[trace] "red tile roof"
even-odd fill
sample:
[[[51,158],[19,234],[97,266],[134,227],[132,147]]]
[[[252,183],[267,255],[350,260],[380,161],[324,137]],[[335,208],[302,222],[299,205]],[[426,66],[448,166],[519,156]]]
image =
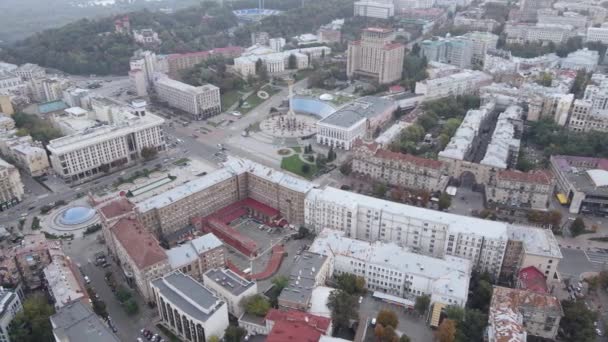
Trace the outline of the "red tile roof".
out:
[[[319,340],[321,335],[327,334],[331,323],[331,319],[310,314],[301,311],[291,310],[282,311],[284,310],[271,309],[267,314],[265,319],[276,322],[275,323],[266,340],[268,342],[286,342],[290,341],[299,342],[315,342]]]
[[[138,268],[143,269],[167,259],[165,251],[160,247],[158,242],[154,236],[144,228],[144,227],[137,219],[129,217],[124,217],[119,220],[111,227],[111,231],[115,237],[127,252]]]
[[[375,157],[383,159],[404,161],[410,163],[424,167],[428,168],[439,169],[443,166],[443,162],[436,160],[419,157],[413,155],[396,152],[380,148],[380,145],[376,143],[372,143],[366,144],[359,140],[354,143],[358,148],[362,148],[366,149],[371,152],[374,152]]]
[[[518,287],[526,290],[544,294],[548,293],[546,279],[543,273],[534,266],[530,266],[520,270],[518,277]]]
[[[536,183],[550,185],[553,180],[553,175],[548,171],[540,171],[542,170],[531,171],[526,173],[518,171],[510,170],[502,170],[497,173],[498,179],[502,179],[521,182],[532,183]]]
[[[111,219],[128,213],[133,211],[134,205],[127,199],[122,196],[120,199],[109,202],[104,204],[97,209],[106,219]]]

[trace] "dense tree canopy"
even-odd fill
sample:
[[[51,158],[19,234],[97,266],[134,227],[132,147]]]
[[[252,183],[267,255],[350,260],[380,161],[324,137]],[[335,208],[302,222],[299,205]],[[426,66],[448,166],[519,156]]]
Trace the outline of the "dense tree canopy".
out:
[[[563,332],[565,339],[563,340],[572,341],[596,341],[596,335],[594,327],[594,323],[597,318],[597,314],[586,307],[583,301],[576,301],[576,302],[565,300],[561,302],[564,315],[560,321],[560,328]]]
[[[49,318],[54,312],[53,307],[49,304],[44,296],[40,295],[34,295],[25,300],[23,304],[23,310],[16,315],[10,327],[9,336],[12,341],[30,342],[53,341],[52,327]]]
[[[358,315],[358,302],[356,296],[348,294],[348,293],[342,290],[335,290],[330,293],[328,300],[328,306],[331,311],[331,315],[334,325],[341,327],[348,327],[351,320],[357,319]]]
[[[365,287],[365,280],[363,277],[348,273],[342,273],[344,274],[337,275],[336,278],[337,287],[342,290],[348,293],[353,295],[364,294],[366,290]]]

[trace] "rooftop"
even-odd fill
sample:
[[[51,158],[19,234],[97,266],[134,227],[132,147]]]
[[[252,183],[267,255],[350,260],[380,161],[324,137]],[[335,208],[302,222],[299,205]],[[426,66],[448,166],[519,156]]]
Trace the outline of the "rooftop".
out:
[[[120,197],[119,199],[113,200],[109,202],[102,203],[97,209],[100,214],[107,220],[127,214],[133,211],[134,205],[128,199],[124,197]]]
[[[518,278],[518,287],[524,290],[545,294],[549,293],[548,292],[547,283],[544,274],[534,266],[530,266],[524,268],[519,271]]]
[[[327,187],[324,189],[313,189],[306,200],[313,200],[328,201],[341,204],[355,206],[362,206],[397,215],[416,218],[423,218],[427,221],[433,221],[439,224],[447,225],[450,232],[454,233],[469,234],[473,234],[495,239],[507,241],[507,223],[487,220],[427,209],[403,204],[371,197],[331,187]]]
[[[285,321],[297,323],[304,323],[309,326],[321,332],[324,332],[328,330],[331,324],[331,318],[323,317],[316,315],[296,310],[284,310],[270,309],[265,318],[267,321],[271,321],[275,322],[275,324],[281,321]]]
[[[560,259],[563,257],[558,243],[552,231],[550,230],[528,226],[520,226],[512,224],[509,224],[507,228],[509,239],[523,242],[524,250],[527,254],[532,254],[552,258]]]
[[[550,159],[554,171],[560,174],[559,176],[567,180],[573,188],[588,195],[604,196],[608,196],[608,188],[603,184],[607,184],[606,175],[606,171],[608,171],[608,159],[597,158],[559,155],[553,155]]]
[[[530,315],[530,311],[541,311],[548,315],[562,316],[561,304],[557,298],[551,295],[516,289],[495,286],[489,311],[489,332],[496,342],[505,342],[526,341],[525,321],[524,312]]]
[[[506,169],[509,165],[510,158],[519,151],[520,144],[520,140],[517,136],[523,128],[523,108],[516,105],[510,105],[503,113],[499,114],[491,140],[487,147],[486,154],[479,164],[495,167],[501,169]]]
[[[548,185],[552,184],[553,180],[553,175],[549,171],[541,170],[535,170],[528,172],[522,172],[514,170],[501,170],[497,172],[497,179],[501,179],[519,182],[530,183],[543,184]]]
[[[155,84],[159,84],[185,92],[192,94],[203,94],[209,91],[220,89],[214,85],[210,84],[206,84],[201,86],[196,87],[176,80],[171,79],[165,75],[161,75],[156,81],[155,79]]]
[[[228,269],[211,269],[204,274],[210,279],[208,281],[216,283],[218,285],[235,296],[239,296],[246,291],[256,285],[255,283],[245,279],[240,276],[232,271]]]
[[[312,292],[316,284],[315,278],[327,260],[327,256],[305,250],[296,260],[292,266],[289,278],[289,283],[286,288],[284,288],[279,297],[279,301],[284,300],[292,303],[309,304],[311,300]]]
[[[168,261],[172,268],[175,269],[191,263],[198,259],[200,255],[215,248],[223,246],[222,242],[212,233],[209,233],[195,239],[188,241],[182,245],[174,247],[166,251]]]
[[[161,262],[167,259],[165,252],[160,246],[156,239],[137,219],[129,217],[125,217],[118,220],[110,229],[120,243],[124,248],[138,268],[143,269]]]
[[[469,280],[472,266],[470,260],[447,255],[442,259],[411,252],[406,248],[398,246],[397,244],[377,242],[372,243],[345,237],[343,232],[327,229],[320,232],[308,250],[323,255],[331,255],[348,257],[371,264],[393,269],[406,274],[413,274],[433,280],[433,292],[462,298],[466,301],[468,293]]]
[[[55,301],[55,307],[60,308],[73,301],[84,297],[85,293],[83,285],[75,273],[75,269],[68,258],[60,252],[55,252],[52,258],[52,262],[44,268],[43,272],[48,285],[49,291],[52,295]]]
[[[166,275],[151,282],[152,286],[156,287],[161,295],[174,306],[179,308],[179,309],[195,319],[205,322],[218,308],[225,304],[216,297],[211,291],[191,277],[178,271],[175,271]]]
[[[358,99],[346,104],[333,113],[321,120],[320,123],[327,124],[344,128],[349,128],[361,121],[375,117],[374,116],[379,115],[392,108],[395,107],[395,102],[391,100],[379,97],[367,96]]]
[[[361,142],[356,149],[367,150],[373,152],[375,157],[383,159],[391,160],[395,160],[403,162],[417,165],[423,167],[435,169],[439,169],[443,166],[443,162],[431,159],[419,157],[413,155],[400,153],[381,148],[378,144],[368,144]]]
[[[65,306],[52,316],[50,318],[54,333],[57,338],[62,341],[76,341],[99,342],[120,342],[119,338],[113,334],[103,321],[92,310],[89,306],[79,301],[75,301],[70,304]]]

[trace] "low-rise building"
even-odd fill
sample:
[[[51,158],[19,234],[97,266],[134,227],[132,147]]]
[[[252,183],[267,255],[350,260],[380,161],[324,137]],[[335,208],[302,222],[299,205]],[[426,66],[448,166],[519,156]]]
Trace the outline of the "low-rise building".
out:
[[[343,232],[326,229],[319,233],[309,250],[328,257],[333,265],[333,269],[336,274],[353,274],[365,278],[367,289],[409,299],[414,303],[414,298],[423,295],[429,295],[432,303],[440,303],[464,307],[468,297],[469,282],[472,266],[469,260],[451,256],[446,256],[442,259],[410,252],[407,248],[401,247],[393,243],[376,242],[372,243],[345,237]]]
[[[326,280],[330,278],[333,274],[333,265],[327,256],[309,251],[303,251],[296,259],[291,269],[288,285],[282,291],[278,299],[279,307],[286,309],[292,309],[306,311],[311,305],[313,289],[317,286],[324,285]]]
[[[587,30],[587,34],[586,38],[587,42],[600,42],[604,44],[608,44],[608,26],[604,26],[600,27],[589,27]]]
[[[244,309],[241,305],[241,301],[245,298],[257,294],[258,290],[256,283],[248,280],[240,276],[229,269],[213,268],[204,273],[203,278],[204,285],[210,290],[215,293],[215,295],[226,303],[228,307],[228,312],[237,317],[239,317],[244,313]]]
[[[134,30],[132,31],[134,42],[144,45],[158,45],[162,43],[162,40],[158,37],[158,33],[153,30],[154,29],[148,28],[138,30]]]
[[[172,270],[179,270],[183,273],[189,275],[198,280],[202,280],[205,272],[210,269],[221,268],[225,266],[225,249],[223,244],[213,233],[209,233],[172,248],[166,251],[169,264]]]
[[[179,71],[189,69],[200,63],[211,58],[220,57],[228,59],[232,59],[240,56],[244,49],[238,46],[229,46],[222,48],[218,48],[206,51],[201,51],[179,54],[172,54],[168,56],[168,74],[173,78],[179,77]]]
[[[167,102],[169,106],[177,108],[191,114],[195,120],[202,120],[221,113],[221,108],[220,91],[218,87],[214,85],[208,84],[196,87],[171,79],[163,74],[156,74],[154,85],[158,96],[161,101]]]
[[[142,295],[149,302],[154,300],[154,295],[151,291],[150,286],[150,281],[159,277],[170,271],[170,267],[164,250],[160,247],[157,239],[136,219],[129,216],[118,219],[110,228],[112,244],[115,248],[114,256],[117,260],[127,279]]]
[[[22,65],[14,71],[16,75],[20,77],[24,80],[30,80],[36,78],[41,78],[47,75],[45,69],[36,64],[27,63]]]
[[[331,54],[331,49],[325,46],[311,47],[306,47],[278,52],[266,46],[254,45],[243,52],[241,56],[234,59],[234,69],[244,77],[256,74],[256,61],[261,60],[269,74],[281,73],[287,70],[289,66],[289,60],[292,55],[296,58],[296,70],[308,68],[312,59],[317,59]]]
[[[540,24],[567,25],[570,25],[577,29],[585,29],[589,22],[587,16],[580,14],[576,12],[568,11],[560,13],[559,11],[552,9],[540,9],[537,13],[537,22]]]
[[[0,341],[5,342],[18,342],[20,341],[11,340],[9,334],[9,329],[12,322],[16,315],[23,309],[20,297],[14,292],[0,287]]]
[[[453,65],[459,68],[470,68],[471,66],[473,55],[473,42],[467,39],[461,39],[461,37],[450,37],[446,38],[437,38],[433,40],[425,40],[420,43],[420,55],[428,60]]]
[[[94,313],[90,306],[79,300],[70,303],[59,309],[50,319],[54,337],[56,342],[77,342],[81,341],[96,342],[119,342],[121,341],[98,315]]]
[[[32,290],[39,288],[42,284],[41,279],[43,279],[43,269],[52,262],[50,251],[52,249],[60,249],[59,242],[47,240],[43,234],[29,234],[24,236],[19,245],[9,251],[6,256],[13,259],[19,275],[24,284],[27,289]]]
[[[53,249],[50,254],[52,259],[51,263],[45,267],[43,271],[47,290],[54,303],[55,309],[58,310],[76,300],[88,299],[88,296],[84,284],[77,268],[67,256],[59,249]]]
[[[216,296],[207,288],[192,278],[177,271],[165,275],[151,282],[151,287],[162,324],[177,336],[185,341],[200,342],[206,341],[212,336],[223,337],[225,329],[229,326],[227,305]]]
[[[505,27],[505,35],[506,33],[508,43],[517,43],[521,44],[526,43],[537,43],[535,42],[547,43],[551,42],[555,44],[561,44],[566,42],[569,38],[573,36],[575,32],[573,26],[569,25],[541,24],[509,23],[507,23]]]
[[[317,143],[346,150],[350,150],[357,139],[366,138],[371,138],[375,132],[384,126],[392,117],[393,113],[397,108],[396,103],[389,99],[371,96],[366,96],[350,102],[331,114],[317,122],[317,132],[316,137]]]
[[[361,141],[355,144],[353,149],[352,172],[359,177],[368,178],[375,181],[384,182],[391,185],[412,189],[422,189],[430,192],[443,191],[447,185],[449,177],[446,173],[445,166],[443,162],[390,151],[382,148],[377,144],[366,144]]]
[[[416,94],[425,95],[425,101],[439,99],[444,97],[466,95],[477,93],[480,87],[491,84],[493,78],[485,72],[466,70],[461,72],[443,77],[416,82],[415,91]]]
[[[307,313],[294,310],[283,311],[281,310],[271,309],[266,316],[265,320],[269,330],[266,342],[303,341],[319,341],[324,336],[331,336],[333,328],[332,322],[330,318],[322,317]]]
[[[562,69],[579,70],[584,70],[587,72],[594,72],[599,63],[600,57],[597,51],[586,49],[579,50],[569,53],[567,57],[561,59],[560,65]]]
[[[528,266],[520,270],[517,277],[516,288],[521,289],[527,291],[535,292],[543,294],[548,294],[549,292],[546,276],[537,268],[533,266]]]
[[[560,261],[563,257],[560,247],[554,235],[551,230],[539,228],[515,225],[508,225],[507,232],[510,242],[517,242],[513,245],[509,246],[520,250],[519,256],[515,258],[516,262],[515,267],[503,263],[503,267],[511,268],[515,270],[513,276],[517,276],[517,271],[528,267],[533,266],[542,271],[548,282],[559,282],[559,277],[558,268]],[[515,245],[520,244],[520,246]]]
[[[492,300],[490,305],[488,322],[487,339],[490,342],[510,341],[515,342],[525,342],[528,335],[554,340],[556,336],[560,321],[563,316],[563,312],[559,301],[555,296],[528,291],[495,286],[493,290]]]
[[[31,136],[18,136],[16,129],[4,132],[0,132],[0,151],[2,155],[14,161],[15,165],[30,175],[35,177],[44,175],[50,170],[50,166],[48,156],[46,151],[40,142],[33,140]]]
[[[529,208],[540,210],[546,209],[550,202],[554,189],[554,178],[549,172],[543,171],[532,171],[527,173],[511,170],[499,170],[496,174],[493,180],[485,186],[485,196],[489,204],[497,204],[509,206]]]

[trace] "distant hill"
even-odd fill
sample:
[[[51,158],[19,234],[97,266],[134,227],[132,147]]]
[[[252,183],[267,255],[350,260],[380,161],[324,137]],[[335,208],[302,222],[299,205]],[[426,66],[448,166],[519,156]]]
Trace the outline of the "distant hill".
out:
[[[197,51],[232,45],[248,46],[250,42],[250,32],[259,30],[268,31],[273,36],[290,37],[299,34],[312,31],[336,18],[352,17],[353,0],[305,0],[304,7],[299,7],[302,0],[265,0],[266,8],[274,8],[286,10],[283,14],[266,18],[260,23],[241,26],[234,30],[228,30],[237,26],[237,19],[231,10],[257,6],[257,0],[238,0],[229,2],[223,7],[214,2],[206,2],[170,14],[145,10],[128,13],[132,29],[151,28],[157,32],[162,43],[157,49],[158,53],[164,54]],[[130,66],[128,62],[134,51],[140,48],[129,35],[114,33],[114,19],[118,16],[112,16],[94,20],[83,19],[56,29],[49,29],[12,44],[0,52],[0,60],[20,64],[27,62],[58,69],[71,74],[125,74]]]

